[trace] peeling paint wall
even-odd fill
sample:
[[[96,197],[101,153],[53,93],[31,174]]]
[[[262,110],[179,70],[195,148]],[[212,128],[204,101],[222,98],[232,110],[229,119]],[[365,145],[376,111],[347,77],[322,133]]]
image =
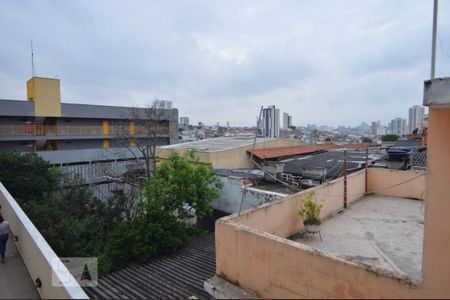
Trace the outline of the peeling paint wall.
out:
[[[239,211],[244,192],[245,194],[242,209],[243,210],[256,207],[285,197],[288,195],[269,191],[261,190],[254,187],[248,187],[245,190],[243,184],[244,178],[230,176],[228,177],[220,177],[223,186],[219,198],[213,201],[211,204],[212,208],[228,213],[235,213]]]

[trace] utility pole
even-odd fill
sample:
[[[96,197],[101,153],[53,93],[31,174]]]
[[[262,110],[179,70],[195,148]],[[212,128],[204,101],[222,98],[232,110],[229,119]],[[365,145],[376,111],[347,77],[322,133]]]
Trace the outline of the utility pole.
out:
[[[347,150],[344,150],[344,209],[347,208]]]
[[[434,0],[433,17],[433,21],[432,40],[432,47],[431,66],[431,76],[430,74],[431,79],[435,79],[435,69],[436,49],[436,44],[437,24],[438,4],[438,0]]]
[[[367,195],[368,189],[368,147],[366,147],[365,152],[365,192]]]

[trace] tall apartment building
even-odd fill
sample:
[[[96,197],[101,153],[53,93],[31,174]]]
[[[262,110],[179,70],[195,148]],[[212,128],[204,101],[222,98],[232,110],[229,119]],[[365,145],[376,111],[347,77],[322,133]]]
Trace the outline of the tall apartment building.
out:
[[[0,152],[35,152],[40,156],[51,163],[71,172],[77,172],[89,183],[109,183],[102,171],[107,171],[116,175],[121,175],[127,171],[127,166],[141,154],[136,149],[136,145],[143,144],[149,138],[143,122],[149,118],[147,109],[141,108],[65,103],[61,103],[59,80],[39,77],[34,77],[27,82],[27,100],[0,100]],[[178,110],[171,108],[156,108],[154,112],[158,117],[154,121],[157,134],[153,137],[158,145],[167,145],[177,143],[178,139],[177,128]],[[167,107],[172,104],[166,103],[157,103],[156,107]],[[124,131],[128,138],[124,140]]]
[[[280,113],[278,108],[277,110],[273,104],[272,106],[268,106],[268,107],[263,109],[263,136],[267,138],[277,138],[281,135],[279,133],[280,131],[280,124],[279,126],[280,121],[279,119]]]
[[[371,125],[372,129],[372,134],[375,136],[379,136],[383,134],[383,129],[380,121],[373,121]]]
[[[284,112],[283,115],[283,129],[289,129],[292,125],[292,115],[291,117],[288,113]]]
[[[189,118],[187,117],[180,117],[180,127],[185,128],[187,128],[189,125]]]
[[[408,132],[407,123],[406,119],[404,119],[399,117],[394,119],[390,122],[390,133],[393,134],[400,136],[406,135]]]
[[[423,123],[423,117],[425,113],[425,109],[423,106],[419,105],[415,105],[410,108],[409,109],[409,121],[408,119],[409,125],[409,132],[412,133],[416,128],[420,131],[422,130],[423,126],[422,121]]]

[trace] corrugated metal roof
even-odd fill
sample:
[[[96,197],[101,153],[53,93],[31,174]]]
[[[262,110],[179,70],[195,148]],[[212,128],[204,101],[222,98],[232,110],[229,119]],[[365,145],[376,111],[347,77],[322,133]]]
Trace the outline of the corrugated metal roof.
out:
[[[258,157],[260,159],[271,159],[312,153],[325,150],[344,148],[357,149],[363,149],[370,146],[369,144],[351,144],[339,145],[331,143],[325,144],[311,144],[295,146],[290,147],[274,148],[259,149],[251,150],[246,150],[250,155],[253,151],[254,156]]]
[[[420,151],[415,151],[412,153],[411,160],[411,166],[413,167],[417,167],[426,168],[427,164],[426,162],[427,160],[427,150],[424,150]]]
[[[422,147],[422,139],[420,138],[414,138],[416,139],[401,140],[397,140],[395,143],[391,148],[417,148]]]
[[[214,232],[203,237],[193,239],[188,246],[173,254],[156,258],[147,264],[133,264],[123,270],[110,274],[99,279],[97,287],[93,287],[85,288],[86,293],[93,299],[103,299],[107,298],[118,299],[134,299],[138,298],[145,299],[179,299],[183,298],[186,299],[193,296],[197,298],[207,299],[212,297],[203,289],[203,282],[215,274],[215,249]]]
[[[304,168],[323,168],[327,170],[326,178],[331,179],[338,178],[344,174],[344,153],[341,151],[328,151],[326,152],[309,155],[302,157],[290,159],[286,159],[285,162],[283,173],[290,174],[298,176],[302,176]],[[365,158],[366,154],[364,152],[348,151],[347,156],[347,170],[355,170],[361,168],[365,165]],[[378,153],[369,153],[368,160],[370,164],[380,159],[382,155]]]
[[[197,141],[170,145],[158,147],[160,149],[194,149],[200,152],[208,152],[223,151],[241,147],[251,146],[255,141],[254,137],[249,136],[247,137],[222,137],[210,138]],[[276,139],[256,138],[256,144],[260,144],[262,143],[269,142]]]

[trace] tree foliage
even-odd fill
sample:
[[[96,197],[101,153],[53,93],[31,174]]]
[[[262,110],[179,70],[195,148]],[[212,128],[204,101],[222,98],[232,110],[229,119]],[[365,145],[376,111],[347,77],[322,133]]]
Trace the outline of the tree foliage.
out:
[[[368,137],[362,137],[361,140],[362,143],[368,143],[370,144],[374,141],[370,138]]]
[[[49,193],[56,189],[59,181],[60,175],[57,169],[51,167],[49,163],[43,160],[35,154],[28,153],[23,155],[16,153],[1,152],[0,155],[0,180],[14,198],[21,204],[28,201],[41,199],[44,195]]]
[[[198,232],[193,225],[192,219],[201,217],[211,213],[210,202],[217,197],[222,185],[212,169],[199,165],[198,160],[193,152],[189,152],[184,158],[175,153],[170,154],[169,160],[157,167],[156,171],[146,184],[144,191],[143,212],[131,220],[120,224],[112,233],[106,247],[104,255],[101,259],[103,272],[108,272],[126,265],[131,261],[148,262],[153,256],[170,253],[183,246],[191,235]]]
[[[89,187],[79,177],[65,175],[35,154],[0,153],[0,163],[2,167],[0,173],[0,180],[11,194],[21,206],[24,211],[56,253],[60,256],[96,256],[102,251],[109,230],[114,226],[115,212],[110,209],[107,204],[94,197]]]
[[[399,136],[394,134],[387,134],[389,135],[384,135],[381,137],[383,142],[394,142],[398,140],[399,138]]]
[[[171,253],[185,244],[189,237],[198,232],[193,224],[193,219],[203,217],[211,212],[210,201],[217,197],[221,187],[221,182],[214,174],[212,169],[200,165],[193,152],[189,152],[185,158],[173,153],[167,162],[162,163],[151,178],[145,184],[140,195],[136,195],[136,199],[128,199],[124,193],[119,193],[106,201],[101,201],[94,197],[88,185],[76,176],[63,174],[34,154],[0,153],[0,180],[19,202],[23,209],[50,245],[59,256],[98,256],[100,275],[123,268],[130,262],[146,262],[156,255]],[[10,176],[17,173],[21,176]]]
[[[168,161],[161,164],[157,169],[154,176],[150,178],[145,188],[146,204],[151,209],[155,208],[163,210],[176,215],[182,220],[188,222],[195,217],[199,218],[203,216],[211,213],[210,202],[218,196],[222,185],[218,177],[214,175],[213,169],[199,165],[198,159],[193,151],[189,151],[184,158],[179,155],[175,152],[171,153]]]

